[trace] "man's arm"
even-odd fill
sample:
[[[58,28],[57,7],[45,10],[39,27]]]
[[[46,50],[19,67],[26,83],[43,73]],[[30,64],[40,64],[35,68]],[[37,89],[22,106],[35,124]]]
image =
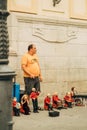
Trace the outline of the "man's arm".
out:
[[[38,61],[37,61],[39,68],[40,73],[39,76],[40,81],[42,81],[42,76],[40,66]]]

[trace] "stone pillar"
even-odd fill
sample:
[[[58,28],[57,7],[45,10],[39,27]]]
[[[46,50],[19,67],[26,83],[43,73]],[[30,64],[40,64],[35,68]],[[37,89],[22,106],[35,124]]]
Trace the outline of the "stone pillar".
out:
[[[8,59],[9,51],[9,42],[8,37],[7,22],[7,18],[9,14],[9,12],[7,10],[7,0],[0,0],[0,129],[3,130],[12,130],[13,128],[12,112],[12,89],[13,85],[12,80],[14,77],[15,76],[15,72],[9,67],[8,63],[9,63]]]

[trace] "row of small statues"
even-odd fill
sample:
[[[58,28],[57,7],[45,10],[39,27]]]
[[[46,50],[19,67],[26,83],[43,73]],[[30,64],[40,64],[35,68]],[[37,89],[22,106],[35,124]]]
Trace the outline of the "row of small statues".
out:
[[[33,112],[35,113],[39,113],[39,110],[45,110],[50,111],[56,109],[63,109],[72,108],[74,103],[76,104],[74,105],[82,105],[82,101],[80,99],[76,98],[75,99],[75,94],[77,93],[74,86],[73,88],[72,86],[71,91],[72,92],[67,92],[63,98],[64,99],[60,99],[57,92],[53,92],[55,93],[52,95],[49,93],[44,97],[43,106],[44,108],[39,107],[38,104],[38,98],[40,93],[35,90],[37,89],[33,88],[32,87],[32,91],[30,95],[24,94],[21,98],[20,104],[18,101],[17,103],[17,98],[15,97],[14,96],[12,104],[13,108],[13,115],[18,116],[20,116],[20,112],[26,115],[29,115],[31,113],[30,106],[30,99],[32,100]]]

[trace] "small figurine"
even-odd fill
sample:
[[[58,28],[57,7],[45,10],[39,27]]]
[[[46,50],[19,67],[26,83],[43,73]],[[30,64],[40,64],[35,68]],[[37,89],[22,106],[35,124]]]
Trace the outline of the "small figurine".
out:
[[[21,103],[17,102],[17,98],[15,97],[14,96],[12,103],[13,108],[13,112],[14,116],[20,116],[20,104]]]
[[[58,93],[56,91],[52,96],[52,102],[53,108],[55,108],[59,109],[63,108],[62,100],[58,97]]]
[[[29,98],[27,94],[24,94],[21,99],[21,104],[23,111],[24,109],[24,114],[27,115],[31,114],[29,113],[30,111],[29,102]]]
[[[70,91],[69,93],[68,91],[64,97],[64,100],[67,107],[72,108],[72,99]]]
[[[75,96],[77,93],[77,91],[75,87],[72,87],[71,90],[71,94],[72,98],[75,98]]]
[[[53,110],[52,104],[51,101],[51,97],[50,93],[48,93],[44,100],[44,109],[46,110],[50,110],[48,111]]]
[[[32,93],[31,91],[30,98],[32,99],[33,109],[34,114],[35,113],[39,113],[38,110],[38,100],[39,92],[37,92],[35,88],[32,88]]]

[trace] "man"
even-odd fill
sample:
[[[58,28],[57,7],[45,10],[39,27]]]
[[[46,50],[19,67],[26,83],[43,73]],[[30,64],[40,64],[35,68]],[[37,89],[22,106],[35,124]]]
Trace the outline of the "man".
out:
[[[25,54],[24,55],[22,58],[21,65],[22,69],[24,73],[24,77],[25,89],[25,93],[29,95],[31,94],[32,88],[35,88],[37,92],[40,92],[40,81],[42,81],[42,79],[40,67],[38,59],[38,56],[36,54],[36,50],[37,52],[36,47],[34,44],[30,44],[28,47],[28,52]]]

